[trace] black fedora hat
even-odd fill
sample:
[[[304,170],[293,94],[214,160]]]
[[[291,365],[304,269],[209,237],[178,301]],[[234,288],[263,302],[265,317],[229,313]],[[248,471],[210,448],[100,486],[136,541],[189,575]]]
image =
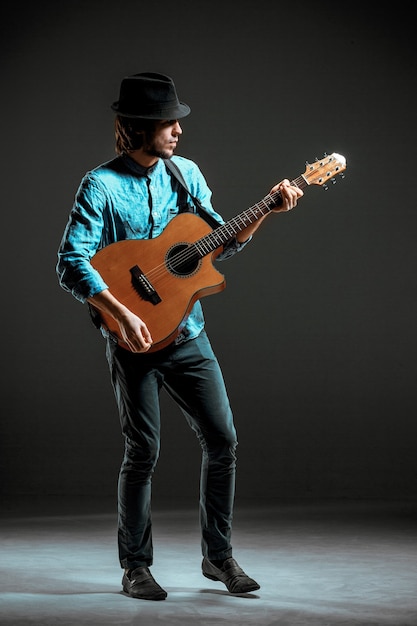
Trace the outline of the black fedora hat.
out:
[[[133,118],[164,119],[175,119],[187,116],[190,112],[190,107],[184,103],[180,102],[178,98],[173,80],[168,76],[157,73],[141,73],[126,77],[122,80],[120,91],[119,100],[111,106],[112,110],[121,116]]]

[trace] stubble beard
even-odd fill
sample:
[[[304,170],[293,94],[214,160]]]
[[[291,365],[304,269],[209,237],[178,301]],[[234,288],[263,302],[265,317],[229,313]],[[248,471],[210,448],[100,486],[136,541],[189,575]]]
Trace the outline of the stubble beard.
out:
[[[174,145],[171,150],[162,149],[158,147],[154,141],[148,140],[146,146],[145,144],[144,149],[147,155],[159,158],[166,159],[170,159],[173,155],[175,147]]]
[[[173,155],[173,151],[159,150],[155,148],[150,148],[146,151],[148,155],[164,159],[170,159]]]

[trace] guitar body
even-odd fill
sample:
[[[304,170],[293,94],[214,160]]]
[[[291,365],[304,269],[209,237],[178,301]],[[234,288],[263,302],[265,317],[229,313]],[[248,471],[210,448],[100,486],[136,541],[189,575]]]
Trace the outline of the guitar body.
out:
[[[212,230],[203,219],[193,213],[183,213],[176,216],[167,226],[161,235],[155,239],[137,240],[126,240],[110,244],[95,254],[91,261],[92,266],[98,271],[114,296],[147,324],[154,342],[149,352],[158,350],[170,344],[179,334],[195,302],[202,297],[216,293],[225,288],[225,277],[213,267],[213,254],[189,261],[178,268],[173,267],[170,262],[174,255],[178,255],[178,251],[187,250],[189,244],[207,235]],[[103,325],[117,338],[120,345],[128,349],[122,340],[117,322],[111,317],[99,311]],[[151,286],[151,295],[148,300],[146,292],[139,291],[132,276],[132,268],[138,268],[141,277],[145,275]]]

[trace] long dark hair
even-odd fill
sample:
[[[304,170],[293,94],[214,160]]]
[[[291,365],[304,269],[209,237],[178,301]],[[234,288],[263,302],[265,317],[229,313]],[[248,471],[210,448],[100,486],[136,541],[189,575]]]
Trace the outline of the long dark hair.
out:
[[[154,131],[155,125],[154,119],[130,118],[118,115],[115,119],[115,150],[117,154],[127,153],[141,148],[146,137]]]

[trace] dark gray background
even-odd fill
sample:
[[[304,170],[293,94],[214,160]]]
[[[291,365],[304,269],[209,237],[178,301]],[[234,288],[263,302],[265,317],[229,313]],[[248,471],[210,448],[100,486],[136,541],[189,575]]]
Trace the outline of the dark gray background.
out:
[[[198,162],[214,192],[214,206],[228,219],[259,200],[279,179],[304,173],[305,161],[336,151],[348,160],[347,176],[328,191],[311,186],[293,213],[269,217],[245,252],[219,267],[227,279],[227,290],[204,300],[208,331],[223,368],[235,414],[240,441],[237,497],[242,501],[279,498],[415,498],[416,470],[416,236],[415,175],[416,48],[411,27],[411,3],[395,3],[395,15],[379,8],[378,15],[366,14],[354,3],[246,1],[187,1],[146,3],[122,0],[115,2],[34,3],[26,8],[8,8],[2,19],[2,348],[1,489],[5,495],[114,496],[122,443],[101,337],[91,325],[85,308],[59,288],[55,274],[56,253],[78,183],[86,170],[113,157],[113,115],[108,106],[117,98],[122,76],[141,71],[160,71],[174,77],[180,97],[192,107],[178,152]],[[155,500],[195,498],[198,488],[199,448],[177,408],[164,397],[162,454],[155,478]]]

